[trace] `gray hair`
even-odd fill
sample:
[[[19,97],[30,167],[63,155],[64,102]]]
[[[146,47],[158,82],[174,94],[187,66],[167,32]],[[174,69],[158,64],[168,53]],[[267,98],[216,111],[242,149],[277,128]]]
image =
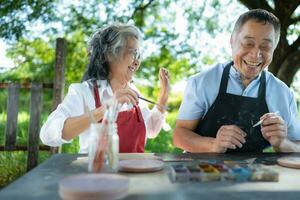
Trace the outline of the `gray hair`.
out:
[[[142,38],[141,34],[138,28],[133,25],[129,25],[117,23],[107,26],[96,31],[91,38],[89,42],[88,49],[89,61],[86,72],[83,77],[83,81],[91,79],[102,80],[107,80],[109,73],[109,61],[116,60],[120,59],[125,48],[127,44],[129,38],[136,38],[141,44]]]
[[[263,9],[252,9],[254,10],[250,10],[243,14],[239,17],[235,24],[233,33],[234,33],[240,30],[245,23],[250,20],[255,20],[256,22],[260,22],[266,24],[270,24],[273,26],[275,33],[275,44],[277,45],[279,40],[280,34],[280,22],[278,18],[273,14]]]

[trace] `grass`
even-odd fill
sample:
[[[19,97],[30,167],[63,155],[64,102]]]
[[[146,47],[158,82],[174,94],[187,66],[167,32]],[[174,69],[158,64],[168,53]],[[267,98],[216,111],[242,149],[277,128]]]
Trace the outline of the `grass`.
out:
[[[26,171],[27,153],[22,151],[18,151],[14,152],[0,152],[0,188],[1,188],[5,186],[9,183],[15,180],[19,177],[23,175]],[[50,153],[41,151],[40,150],[39,155],[38,163],[41,163],[46,160],[50,157]]]
[[[15,151],[11,152],[5,151],[0,152],[0,188],[6,185],[15,180],[26,172],[27,158],[27,152],[21,151]],[[21,90],[19,98],[19,103],[18,122],[16,144],[19,145],[27,145],[28,132],[29,116],[29,103],[30,97],[28,92],[22,89]],[[6,90],[0,90],[0,102],[4,102],[0,104],[0,145],[4,147],[5,139],[5,133],[6,115],[7,111],[6,108],[7,94]],[[51,104],[51,90],[43,92],[43,112],[41,117],[42,121],[46,119],[50,112]],[[39,164],[50,157],[50,153],[41,151],[39,154]]]

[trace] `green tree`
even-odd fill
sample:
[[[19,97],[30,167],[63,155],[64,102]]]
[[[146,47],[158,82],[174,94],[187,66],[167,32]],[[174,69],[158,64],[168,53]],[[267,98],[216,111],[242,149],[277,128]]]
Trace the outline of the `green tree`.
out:
[[[40,38],[36,38],[31,40],[27,40],[22,38],[12,46],[8,49],[7,54],[11,59],[12,57],[17,67],[5,73],[1,74],[0,79],[1,82],[10,81],[24,82],[33,81],[38,81],[47,83],[53,82],[52,78],[54,74],[53,68],[54,64],[54,42],[52,41],[47,42]]]
[[[149,79],[151,83],[156,82],[159,67],[165,67],[172,66],[176,75],[172,80],[174,82],[179,79],[195,72],[192,61],[185,56],[177,56],[185,53],[192,52],[194,49],[184,43],[176,44],[171,43],[178,37],[174,30],[174,25],[167,27],[174,22],[175,11],[163,18],[159,14],[164,10],[164,6],[168,6],[171,1],[165,1],[161,3],[157,1],[133,1],[121,10],[115,10],[122,5],[119,1],[103,1],[100,3],[97,1],[82,1],[75,5],[66,5],[62,12],[57,14],[61,20],[62,27],[61,31],[68,42],[66,77],[67,83],[76,82],[80,81],[83,72],[87,63],[86,50],[88,39],[94,30],[107,24],[117,21],[128,23],[134,23],[141,28],[146,40],[159,44],[157,50],[154,54],[148,55],[143,64],[144,67],[138,72],[138,78],[143,79]],[[12,44],[8,52],[8,56],[14,60],[18,69],[13,72],[9,72],[2,75],[2,79],[16,79],[39,80],[43,80],[52,69],[48,67],[41,69],[43,64],[49,65],[47,59],[43,60],[38,56],[40,50],[46,50],[45,57],[50,52],[53,56],[53,52],[40,47],[41,38],[36,38],[36,40],[29,38],[22,38]],[[45,30],[44,38],[48,38],[48,43],[53,43],[55,35],[52,34],[53,27],[48,27],[49,30]],[[36,69],[35,75],[32,69]],[[147,45],[144,50],[147,51]],[[31,51],[26,52],[29,48]],[[177,63],[182,63],[182,65],[176,64]],[[40,71],[46,72],[41,74]],[[152,20],[152,24],[148,22]],[[26,78],[24,74],[27,74]]]
[[[44,23],[47,23],[56,19],[55,12],[55,6],[56,0],[49,0],[45,1],[33,0],[1,0],[0,7],[0,37],[8,40],[12,40],[16,39],[19,40],[22,36],[28,32],[28,28],[32,26],[35,21],[39,20]]]

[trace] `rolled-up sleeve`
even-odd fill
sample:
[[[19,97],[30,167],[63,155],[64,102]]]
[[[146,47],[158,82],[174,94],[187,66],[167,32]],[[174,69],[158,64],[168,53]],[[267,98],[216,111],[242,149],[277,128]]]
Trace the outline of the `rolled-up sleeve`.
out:
[[[50,146],[56,147],[61,145],[64,143],[69,143],[73,140],[67,141],[63,139],[62,138],[62,132],[64,125],[66,119],[73,116],[78,116],[83,114],[83,97],[81,92],[80,91],[80,84],[72,84],[69,88],[68,92],[63,101],[57,108],[57,109],[50,114],[47,120],[42,127],[40,133],[40,138],[43,143]]]
[[[299,141],[300,139],[300,121],[298,115],[298,111],[296,101],[293,92],[290,91],[290,95],[289,110],[288,115],[289,113],[289,117],[287,120],[288,134],[288,138],[291,140],[295,140]]]
[[[165,115],[158,110],[156,106],[151,110],[150,110],[146,107],[142,108],[142,113],[145,123],[146,128],[146,132],[147,138],[156,138],[159,133],[165,122]]]
[[[204,114],[206,110],[205,108],[205,104],[203,100],[203,99],[198,98],[200,97],[204,98],[205,94],[204,94],[203,90],[197,91],[197,87],[201,88],[201,80],[198,80],[193,77],[191,77],[188,81],[187,85],[186,86],[182,102],[180,106],[177,119],[182,120],[193,120],[200,119]],[[196,81],[198,81],[197,85]]]

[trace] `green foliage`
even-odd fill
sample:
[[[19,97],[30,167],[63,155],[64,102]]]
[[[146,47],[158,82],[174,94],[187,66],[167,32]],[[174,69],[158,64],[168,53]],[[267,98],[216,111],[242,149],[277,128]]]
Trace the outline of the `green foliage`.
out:
[[[0,189],[9,183],[15,180],[26,172],[27,156],[26,152],[16,151],[18,152],[0,152]],[[39,152],[39,156],[38,163],[41,163],[48,159],[50,156],[49,152]]]
[[[68,42],[67,45],[67,53],[66,68],[65,72],[66,76],[65,82],[66,80],[67,85],[71,83],[78,82],[80,82],[85,71],[87,64],[88,59],[87,56],[87,43],[84,36],[85,36],[84,32],[80,29],[81,30],[76,31],[66,37]]]
[[[54,74],[53,65],[54,67],[54,51],[55,51],[54,47],[49,44],[55,45],[53,41],[46,42],[46,41],[40,38],[35,38],[37,39],[31,40],[22,39],[16,43],[7,50],[7,56],[13,59],[15,63],[18,67],[14,69],[1,74],[0,79],[1,82],[9,81],[26,82],[33,81],[48,82],[53,82],[52,78]]]
[[[80,147],[79,146],[79,137],[77,137],[73,139],[72,143],[63,144],[61,148],[61,152],[64,153],[78,153]]]
[[[173,130],[175,126],[175,122],[177,114],[176,110],[175,112],[168,113],[167,118],[168,119],[166,119],[172,130],[166,131],[162,129],[157,137],[153,139],[148,139],[147,142],[145,149],[145,152],[148,152],[163,153],[167,152],[178,153],[183,151],[173,146]]]
[[[45,23],[55,20],[55,10],[54,6],[55,0],[41,1],[38,0],[24,1],[6,0],[1,2],[0,7],[0,18],[1,16],[0,25],[0,37],[7,39],[7,40],[18,39],[27,32],[30,27],[31,23],[35,22],[36,20],[40,20]]]
[[[13,81],[20,82],[29,82],[36,81],[40,82],[49,83],[53,82],[55,54],[55,50],[54,46],[55,44],[54,39],[47,42],[40,38],[30,41],[23,38],[9,49],[7,55],[15,61],[15,63],[18,67],[14,69],[1,74],[0,77],[0,81],[3,82]],[[87,63],[87,44],[84,40],[83,32],[80,30],[70,34],[67,38],[68,42],[67,47],[67,53],[66,68],[65,72],[66,76],[66,83],[79,82],[81,79],[86,67]]]
[[[92,33],[98,28],[116,21],[127,23],[133,23],[140,27],[145,36],[145,40],[157,44],[158,50],[155,54],[146,55],[146,59],[143,63],[144,68],[139,71],[138,77],[144,79],[149,79],[150,84],[156,81],[159,67],[163,66],[169,69],[172,75],[172,83],[177,81],[194,73],[196,64],[198,64],[197,53],[192,45],[187,43],[177,31],[178,27],[173,23],[176,19],[176,9],[169,9],[166,14],[165,9],[167,7],[175,8],[174,2],[169,0],[159,1],[129,1],[127,5],[119,1],[95,1],[81,1],[75,4],[62,4],[56,14],[62,27],[63,34],[67,38],[68,44],[67,49],[66,86],[73,82],[79,82],[83,74],[88,61],[86,48],[88,39]],[[53,27],[46,25],[43,38],[47,38],[48,43],[39,38],[31,39],[20,39],[18,43],[13,43],[8,52],[8,56],[16,63],[17,69],[0,75],[0,81],[10,81],[18,79],[25,80],[44,80],[51,79],[53,73],[54,49],[55,33],[60,31],[54,31]],[[208,18],[203,17],[203,13],[206,7],[210,5],[204,1],[203,5],[178,1],[177,3],[186,13],[188,20],[188,38],[193,33],[199,29],[194,28],[200,26],[202,30],[209,28],[213,33],[217,28],[218,14]],[[220,7],[217,1],[211,1],[213,7]],[[201,19],[208,22],[201,24]],[[149,48],[145,46],[147,53]]]
[[[19,177],[26,172],[26,154],[23,153],[25,152],[13,152],[15,153],[9,152],[0,152],[0,187],[2,187],[6,185],[7,183],[11,182]]]
[[[0,103],[1,101],[0,106],[0,145],[4,144],[4,134],[6,119],[6,111],[7,113],[6,109],[7,95],[7,91],[0,90]]]
[[[215,61],[211,56],[207,55],[205,56],[203,56],[202,61],[204,64],[209,65],[213,65],[213,64]]]
[[[275,151],[273,147],[271,146],[266,148],[262,151],[265,153],[274,153]]]
[[[153,152],[160,153],[169,152],[178,153],[183,151],[173,146],[173,132],[175,125],[178,111],[181,101],[181,96],[176,94],[171,94],[169,98],[168,105],[169,110],[168,111],[165,116],[166,116],[166,123],[170,128],[170,130],[165,131],[167,130],[162,129],[157,137],[153,139],[147,139],[147,141],[145,149],[146,152]],[[154,97],[152,96],[146,97],[150,99]],[[156,95],[158,94],[153,94]]]
[[[162,67],[167,68],[171,73],[171,80],[170,78],[171,83],[175,83],[177,81],[194,73],[196,71],[195,70],[194,66],[189,63],[188,59],[184,58],[180,59],[177,58],[173,55],[172,54],[169,49],[164,46],[160,50],[159,55],[155,56],[154,55],[148,58],[143,61],[139,70],[137,73],[137,77],[140,79],[143,79],[148,81],[148,85],[152,85],[152,87],[158,88],[156,87],[159,85],[153,85],[153,82],[154,83],[158,83],[158,79],[159,69]],[[150,93],[153,91],[149,91]]]
[[[0,152],[0,188],[6,185],[25,173],[26,172],[27,152]],[[19,145],[27,145],[28,139],[29,109],[29,92],[25,90],[21,90],[19,98],[19,109],[18,120],[17,139],[16,143]],[[0,145],[4,146],[5,132],[6,116],[7,110],[6,112],[7,91],[2,89],[0,91]],[[45,121],[48,116],[50,112],[52,95],[51,90],[43,92],[43,110],[41,118],[42,119],[41,123]],[[49,152],[39,151],[39,164],[50,157]]]
[[[0,115],[0,130],[2,130],[0,133],[0,145],[3,145],[4,143],[4,133],[6,121],[6,112],[1,112]]]
[[[17,144],[22,145],[27,145],[28,132],[29,120],[29,103],[30,95],[28,90],[21,90],[19,98],[19,106],[18,104],[19,110],[18,117],[17,138]],[[7,112],[6,107],[7,95],[7,91],[1,88],[0,93],[0,103],[1,101],[0,108],[0,145],[4,145],[5,128],[6,122],[6,114]],[[52,101],[52,90],[47,90],[43,92],[43,100],[42,111],[41,120],[40,124],[41,124],[46,121],[47,118],[50,113],[51,109]]]
[[[13,181],[26,172],[27,152],[16,152],[0,152],[0,188],[4,186]],[[27,145],[29,117],[29,92],[25,90],[21,90],[19,101],[18,127],[17,132],[17,139],[16,143],[19,145]],[[4,102],[0,104],[0,145],[4,145],[4,138],[6,119],[6,112],[7,91],[2,89],[0,91],[0,102]],[[50,91],[45,91],[43,94],[43,106],[42,121],[45,121],[50,112],[52,95]],[[50,157],[49,152],[39,151],[39,164]]]

